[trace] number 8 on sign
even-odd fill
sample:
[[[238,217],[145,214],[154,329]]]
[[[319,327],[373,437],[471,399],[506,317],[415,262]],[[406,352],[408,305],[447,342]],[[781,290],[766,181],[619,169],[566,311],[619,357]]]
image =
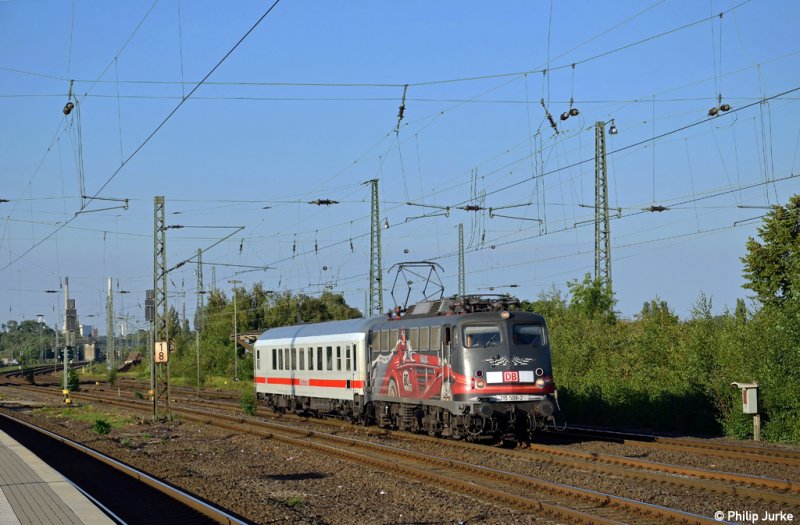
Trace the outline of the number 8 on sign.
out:
[[[155,357],[154,361],[157,363],[164,363],[168,362],[169,357],[169,353],[167,349],[167,341],[159,341],[155,343]]]

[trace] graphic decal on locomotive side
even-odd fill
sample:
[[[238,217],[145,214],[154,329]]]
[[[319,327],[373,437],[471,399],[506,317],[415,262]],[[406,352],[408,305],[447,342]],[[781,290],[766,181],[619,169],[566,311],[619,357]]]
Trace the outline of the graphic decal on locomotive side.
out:
[[[408,329],[403,328],[377,332],[377,345],[373,345],[373,358],[371,362],[371,384],[375,393],[379,395],[404,398],[423,399],[440,399],[442,394],[443,361],[440,357],[438,349],[432,348],[429,327],[423,329],[417,328]],[[397,334],[391,348],[386,333],[390,337]],[[413,335],[409,339],[409,332]],[[423,338],[420,334],[427,334]],[[422,346],[415,349],[415,345]],[[436,333],[438,342],[438,329]]]

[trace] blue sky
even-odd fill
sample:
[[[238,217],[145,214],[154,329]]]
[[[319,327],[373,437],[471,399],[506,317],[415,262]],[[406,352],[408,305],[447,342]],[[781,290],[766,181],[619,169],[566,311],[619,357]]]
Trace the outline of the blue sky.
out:
[[[800,190],[798,167],[800,57],[795,30],[800,4],[788,1],[516,2],[280,2],[202,84],[198,84],[264,14],[272,2],[211,2],[176,0],[133,2],[8,0],[0,4],[0,197],[11,201],[0,206],[0,319],[31,319],[41,312],[51,326],[61,315],[60,297],[43,293],[68,275],[82,322],[102,325],[107,277],[132,294],[117,297],[116,305],[134,320],[141,319],[144,290],[152,287],[153,195],[166,196],[168,224],[246,227],[204,254],[206,288],[215,262],[218,287],[229,290],[228,280],[263,281],[265,288],[317,294],[326,286],[344,293],[351,304],[363,309],[369,268],[369,179],[380,178],[381,215],[392,227],[383,231],[383,270],[402,260],[435,260],[445,268],[442,278],[448,294],[457,292],[457,225],[464,223],[468,293],[511,292],[528,300],[594,270],[594,124],[613,119],[620,133],[607,136],[610,205],[621,210],[612,221],[612,273],[618,311],[633,317],[644,302],[659,296],[684,317],[702,292],[711,297],[717,312],[744,296],[741,257],[767,206],[785,201]],[[234,230],[186,227],[168,231],[169,267]],[[172,305],[194,311],[196,283],[193,264],[171,272]],[[86,194],[129,199],[129,209],[80,213],[80,165]],[[501,217],[456,209],[467,204],[506,209]],[[452,207],[449,216],[407,220],[436,210],[405,203]],[[71,79],[80,110],[63,116]],[[706,116],[720,96],[733,109],[713,119]],[[405,117],[396,133],[398,106],[408,83]],[[234,274],[239,268],[224,265],[274,266],[272,270]],[[558,134],[549,126],[540,99],[557,121]],[[341,202],[329,207],[307,204],[318,197]],[[571,101],[581,114],[560,121]],[[115,201],[93,201],[85,210],[114,206]],[[670,207],[661,214],[642,210],[654,205]]]

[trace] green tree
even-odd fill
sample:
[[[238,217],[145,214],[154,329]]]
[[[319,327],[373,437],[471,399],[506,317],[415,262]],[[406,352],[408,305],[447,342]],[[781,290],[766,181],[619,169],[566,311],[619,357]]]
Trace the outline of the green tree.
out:
[[[755,292],[758,300],[763,304],[780,304],[797,294],[800,286],[800,195],[793,195],[786,206],[775,205],[767,215],[758,231],[761,242],[749,237],[746,245],[747,253],[741,260],[744,264],[744,277],[748,280],[744,287]]]
[[[590,319],[600,319],[610,323],[616,321],[616,315],[613,309],[616,301],[611,290],[607,289],[599,279],[593,279],[587,272],[582,283],[576,280],[568,282],[568,286],[572,297],[570,303],[570,308],[582,314]]]

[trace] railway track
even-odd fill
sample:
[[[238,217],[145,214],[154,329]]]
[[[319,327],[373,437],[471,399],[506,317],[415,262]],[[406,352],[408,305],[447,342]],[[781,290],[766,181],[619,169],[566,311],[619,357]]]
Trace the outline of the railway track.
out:
[[[642,434],[620,432],[579,427],[569,427],[558,436],[575,438],[599,440],[646,448],[686,452],[692,452],[746,461],[752,461],[800,467],[800,452],[773,448],[724,443],[688,438],[676,438]]]
[[[433,443],[460,451],[468,450],[485,453],[489,451],[495,454],[519,460],[559,465],[569,468],[586,469],[602,474],[664,485],[680,486],[712,493],[729,495],[759,501],[772,502],[800,507],[800,484],[794,481],[673,465],[614,455],[584,452],[561,447],[533,444],[526,450],[513,450],[494,448],[458,441],[443,440],[422,435],[382,430],[377,432],[407,441]],[[238,413],[240,409],[239,403],[232,400],[228,402],[194,397],[194,389],[182,389],[189,397],[173,396],[173,401],[183,404],[199,404],[221,410]],[[300,423],[311,421],[306,417],[278,414],[260,408],[257,414],[262,417],[278,418],[284,420],[295,420]],[[345,428],[353,427],[350,423],[337,420],[313,420],[314,424]],[[106,392],[106,388],[98,387],[96,392]],[[221,397],[230,399],[230,395]]]
[[[380,429],[380,433],[406,440],[429,443],[477,452],[487,452],[523,460],[556,464],[571,468],[591,469],[596,472],[662,484],[683,486],[715,493],[721,493],[763,501],[800,506],[800,483],[794,481],[687,467],[613,455],[578,451],[561,447],[533,444],[526,450],[513,450],[495,448],[459,441],[444,440],[422,435]],[[209,399],[178,398],[181,402],[199,404],[222,410],[236,411],[241,409],[237,403],[225,403]],[[256,414],[263,417],[277,417],[281,419],[295,419],[299,422],[310,421],[303,416],[279,415],[260,409]],[[313,422],[334,427],[352,427],[351,423],[327,419]]]
[[[651,523],[655,520],[675,523],[710,524],[719,522],[709,518],[585,489],[555,483],[506,471],[350,438],[237,416],[204,411],[181,406],[172,410],[187,420],[280,441],[291,445],[374,467],[478,497],[490,502],[501,502],[522,510],[543,513],[554,518],[579,523]],[[114,399],[78,393],[75,398],[99,401],[134,410],[147,411],[149,407],[144,403]],[[530,496],[531,492],[538,494],[536,498]]]
[[[746,498],[753,501],[778,503],[800,509],[800,488],[796,482],[763,477],[698,469],[617,456],[583,452],[560,447],[537,445],[525,450],[496,449],[468,443],[437,439],[426,436],[381,430],[376,433],[412,441],[429,441],[440,446],[446,445],[460,451],[459,458],[465,449],[505,456],[518,460],[552,464],[574,469],[590,470],[601,474],[656,484],[685,487],[711,494],[727,494],[736,498]],[[242,425],[255,428],[250,433],[283,440],[300,439],[308,443],[315,442],[309,436],[322,436],[322,442],[329,442],[328,434],[296,428],[290,430],[284,425],[277,425],[281,430],[257,428],[259,424],[268,427],[269,423],[246,420],[239,415],[212,414],[207,412],[189,415],[192,410],[184,406],[190,403],[201,403],[217,410],[240,411],[238,403],[196,398],[195,389],[184,389],[190,393],[188,397],[172,396],[181,405],[180,412],[186,418],[202,418],[197,422],[210,423],[207,418],[227,418],[231,430],[242,431]],[[513,495],[512,486],[518,485],[539,491],[546,491],[541,485],[531,486],[531,478],[520,476],[525,482],[516,479],[495,490]],[[499,498],[518,508],[544,510],[541,504],[549,501],[513,501]],[[297,422],[308,421],[329,426],[352,427],[349,423],[332,420],[312,420],[297,416]],[[141,403],[121,402],[127,408],[147,410],[149,405]],[[276,417],[285,420],[296,419],[291,416],[273,414],[260,410],[259,415]],[[568,519],[561,509],[547,512],[559,519]],[[386,458],[387,464],[375,464],[379,469],[400,461],[396,458]],[[423,469],[417,467],[418,473],[405,473],[411,477],[426,479],[421,473]],[[574,500],[568,506],[580,509],[582,504]],[[342,447],[348,451],[354,448],[352,440]],[[468,487],[459,487],[441,482],[456,489],[469,492]],[[408,465],[415,463],[404,456],[401,463]],[[106,393],[104,387],[97,387],[95,394]],[[491,490],[493,482],[487,481],[482,484]],[[558,494],[557,483],[548,488]],[[645,511],[631,511],[638,517],[640,512],[654,512],[649,509]],[[464,471],[459,477],[454,475],[453,479],[464,479]],[[487,478],[492,476],[484,472],[479,477]],[[471,476],[479,476],[476,472],[465,472]],[[570,520],[585,518],[574,515]],[[84,394],[73,394],[77,398],[82,398]],[[685,517],[668,519],[682,521]],[[444,457],[439,461],[452,462]],[[510,472],[504,474],[521,476]]]

